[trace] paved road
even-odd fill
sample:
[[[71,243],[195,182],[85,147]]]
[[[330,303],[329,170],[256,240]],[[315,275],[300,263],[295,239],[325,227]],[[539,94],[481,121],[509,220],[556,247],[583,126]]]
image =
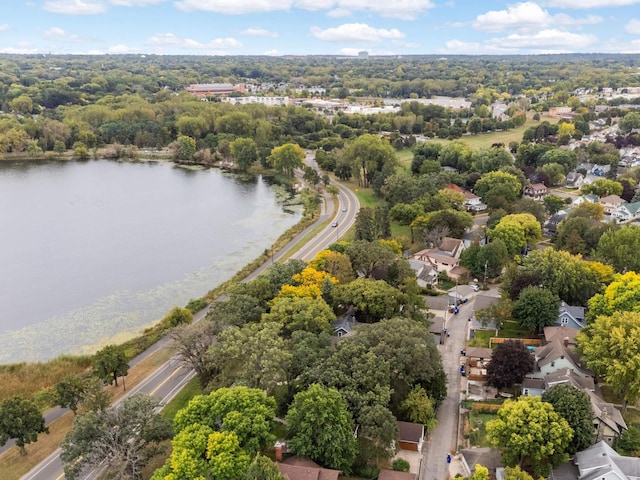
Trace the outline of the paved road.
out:
[[[301,249],[291,257],[309,261],[318,252],[337,240],[354,223],[359,207],[359,202],[355,194],[340,184],[334,183],[339,189],[338,202],[334,202],[331,196],[325,193],[323,197],[325,202],[322,213],[316,222],[296,237],[274,256],[274,260],[281,258],[303,238],[333,216],[338,222],[338,227],[327,226]],[[155,371],[141,383],[127,393],[127,396],[139,392],[147,393],[156,397],[164,404],[170,401],[195,375],[194,371],[181,365],[178,357],[174,357]],[[62,480],[64,476],[61,462],[59,458],[59,448],[20,480]],[[138,363],[159,349],[169,345],[170,340],[165,337],[130,362],[130,366]],[[94,480],[100,474],[95,470],[81,474],[80,480]],[[250,280],[268,267],[270,263],[266,263],[244,280]],[[208,307],[193,317],[195,322],[206,315]],[[67,411],[62,409],[54,409],[57,413],[57,419]],[[308,153],[306,162],[317,168]],[[115,403],[120,403],[124,398]]]
[[[440,406],[438,412],[438,423],[435,429],[429,434],[418,480],[445,480],[449,478],[447,460],[447,454],[453,454],[457,449],[457,434],[459,426],[459,410],[461,386],[462,381],[459,370],[461,357],[460,352],[465,343],[468,319],[473,315],[473,301],[460,305],[460,311],[457,315],[447,314],[445,325],[450,335],[446,340],[445,345],[438,345],[447,379],[447,396]]]

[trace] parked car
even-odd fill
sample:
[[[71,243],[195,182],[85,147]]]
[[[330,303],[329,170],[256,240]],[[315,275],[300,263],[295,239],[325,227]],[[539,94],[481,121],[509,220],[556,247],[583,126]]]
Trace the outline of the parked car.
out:
[[[480,289],[478,285],[477,284],[473,284],[472,283],[471,288],[474,292],[478,292]]]

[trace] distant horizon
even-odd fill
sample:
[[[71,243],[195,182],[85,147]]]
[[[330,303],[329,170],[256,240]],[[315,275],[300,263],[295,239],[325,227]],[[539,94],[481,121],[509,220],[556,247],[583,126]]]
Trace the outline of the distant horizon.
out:
[[[498,56],[506,55],[591,54],[640,54],[640,0],[539,0],[535,1],[469,0],[17,0],[0,4],[0,54],[96,55],[121,54],[153,55],[332,56],[356,57],[359,51],[365,50],[373,57],[440,55]]]

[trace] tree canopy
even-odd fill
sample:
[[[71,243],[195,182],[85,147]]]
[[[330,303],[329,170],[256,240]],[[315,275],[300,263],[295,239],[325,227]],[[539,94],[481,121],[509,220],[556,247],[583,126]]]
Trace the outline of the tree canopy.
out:
[[[590,399],[586,393],[572,386],[559,384],[548,389],[543,393],[542,400],[551,404],[556,412],[562,416],[568,423],[574,432],[573,438],[567,450],[568,454],[572,454],[585,449],[593,444],[593,414]]]
[[[525,375],[533,371],[534,365],[534,359],[531,353],[521,341],[517,340],[506,340],[505,342],[498,344],[491,356],[491,360],[487,366],[487,383],[499,389],[509,388],[516,384],[521,383]]]

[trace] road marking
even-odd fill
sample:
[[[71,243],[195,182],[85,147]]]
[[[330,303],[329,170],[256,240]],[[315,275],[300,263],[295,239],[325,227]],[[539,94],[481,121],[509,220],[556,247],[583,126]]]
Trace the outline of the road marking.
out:
[[[163,386],[175,375],[181,370],[182,370],[182,365],[175,370],[164,380],[156,387],[150,392],[149,391],[149,395],[153,395]]]

